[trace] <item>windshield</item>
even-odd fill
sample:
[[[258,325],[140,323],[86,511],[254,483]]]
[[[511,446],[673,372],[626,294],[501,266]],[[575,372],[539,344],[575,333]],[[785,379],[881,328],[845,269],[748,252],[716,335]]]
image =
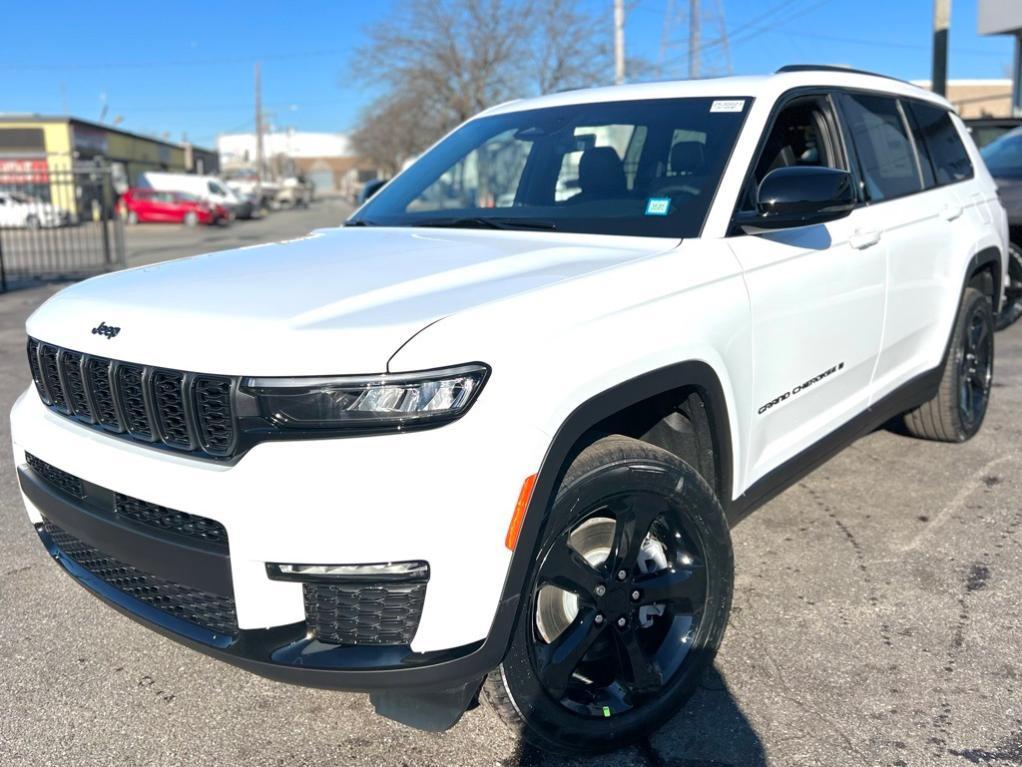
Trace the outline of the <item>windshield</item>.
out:
[[[585,104],[515,112],[472,120],[455,131],[384,188],[347,222],[351,225],[482,227],[689,238],[699,233],[751,99],[684,98]]]
[[[982,148],[980,152],[991,174],[1000,177],[1022,177],[1022,129],[1018,129],[1006,134]]]

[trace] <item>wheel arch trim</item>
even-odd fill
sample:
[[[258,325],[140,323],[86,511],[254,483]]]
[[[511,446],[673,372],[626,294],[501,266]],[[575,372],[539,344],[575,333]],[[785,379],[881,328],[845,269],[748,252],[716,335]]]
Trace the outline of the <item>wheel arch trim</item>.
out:
[[[1003,298],[1004,266],[1001,251],[996,247],[990,246],[982,248],[972,255],[966,268],[962,283],[962,290],[967,287],[972,276],[989,266],[993,266],[994,282],[994,309],[995,315],[1000,309]]]
[[[712,426],[714,447],[719,459],[719,483],[727,497],[720,500],[725,507],[729,504],[733,491],[735,459],[733,449],[731,410],[721,378],[709,363],[699,360],[688,360],[651,371],[620,383],[593,396],[576,407],[562,423],[551,441],[538,472],[506,578],[501,604],[507,605],[525,598],[524,590],[533,566],[536,547],[541,540],[550,509],[562,476],[568,465],[572,450],[583,436],[595,426],[616,413],[649,398],[680,388],[692,387],[702,390]],[[505,621],[496,621],[487,640],[495,640],[494,630],[500,630],[505,648],[511,641],[514,627]]]

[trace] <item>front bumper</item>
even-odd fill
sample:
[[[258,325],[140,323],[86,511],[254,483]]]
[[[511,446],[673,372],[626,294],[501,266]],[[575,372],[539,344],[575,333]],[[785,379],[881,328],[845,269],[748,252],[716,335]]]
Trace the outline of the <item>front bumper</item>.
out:
[[[141,529],[103,518],[81,503],[76,503],[49,486],[26,467],[17,471],[23,493],[47,521],[35,526],[45,548],[66,573],[112,607],[155,630],[197,650],[271,679],[310,686],[360,691],[431,688],[445,688],[480,678],[491,667],[483,641],[445,651],[416,653],[406,646],[342,646],[326,644],[310,638],[305,621],[267,629],[219,633],[202,627],[130,595],[83,566],[63,550],[52,533],[53,525],[76,539],[88,540],[120,560],[144,560],[146,568],[166,578],[197,584],[207,590],[230,591],[229,558],[146,535]]]
[[[433,431],[380,437],[259,444],[234,465],[214,464],[136,445],[90,430],[49,411],[31,389],[17,401],[11,416],[15,458],[27,511],[48,551],[69,574],[106,602],[148,626],[198,650],[267,677],[310,686],[352,690],[427,690],[474,683],[501,661],[517,610],[518,595],[504,593],[510,557],[502,542],[521,478],[534,471],[543,456],[545,438],[539,432],[521,437],[496,462],[477,446],[484,437],[467,419]],[[267,562],[342,564],[415,559],[429,561],[431,573],[417,632],[409,645],[332,646],[309,637],[301,584],[269,579]],[[230,556],[218,558],[183,550],[163,551],[133,531],[90,517],[89,508],[45,487],[26,465],[26,452],[95,486],[216,521],[229,532]],[[117,558],[171,580],[203,579],[199,586],[208,591],[227,581],[236,608],[237,630],[232,636],[208,631],[120,592],[64,554],[44,526],[44,519]],[[456,478],[446,474],[451,465],[458,466]]]

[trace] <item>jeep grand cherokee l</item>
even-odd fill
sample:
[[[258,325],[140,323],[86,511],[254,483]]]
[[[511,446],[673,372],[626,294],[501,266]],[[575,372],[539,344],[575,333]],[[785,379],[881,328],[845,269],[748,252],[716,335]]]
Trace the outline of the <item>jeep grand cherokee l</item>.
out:
[[[383,188],[341,227],[284,243],[224,252],[106,275],[66,288],[27,320],[29,369],[35,382],[12,409],[14,456],[30,520],[55,561],[87,589],[141,623],[210,655],[277,680],[370,693],[381,714],[431,730],[450,728],[481,693],[525,739],[553,751],[609,750],[662,724],[690,695],[721,642],[733,596],[730,526],[854,438],[896,416],[918,437],[960,443],[977,433],[987,408],[993,365],[993,323],[1004,281],[1007,225],[994,185],[959,119],[943,99],[900,81],[846,70],[794,66],[772,76],[626,86],[553,95],[494,107],[459,127]]]

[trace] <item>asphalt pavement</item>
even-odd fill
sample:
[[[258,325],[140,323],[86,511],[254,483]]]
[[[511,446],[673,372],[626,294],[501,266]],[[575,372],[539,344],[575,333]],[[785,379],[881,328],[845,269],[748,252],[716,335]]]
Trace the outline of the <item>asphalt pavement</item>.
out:
[[[1022,424],[1022,323],[998,334],[995,388],[986,424],[974,441],[958,446],[922,442],[882,429],[858,442],[743,522],[733,532],[737,570],[734,616],[714,668],[687,707],[644,745],[597,758],[566,763],[519,746],[485,705],[469,712],[455,729],[442,735],[423,734],[375,716],[365,696],[293,687],[265,680],[183,648],[123,618],[82,590],[49,561],[22,510],[9,457],[0,464],[0,765],[318,765],[466,765],[640,765],[644,767],[855,766],[1022,765],[1022,522],[1020,428]],[[289,211],[215,230],[128,230],[131,264],[295,235],[342,220],[345,207],[323,201],[307,211]],[[45,285],[0,295],[0,409],[4,414],[29,381],[24,355],[23,320],[60,286]],[[9,440],[8,420],[0,417],[0,443]]]

